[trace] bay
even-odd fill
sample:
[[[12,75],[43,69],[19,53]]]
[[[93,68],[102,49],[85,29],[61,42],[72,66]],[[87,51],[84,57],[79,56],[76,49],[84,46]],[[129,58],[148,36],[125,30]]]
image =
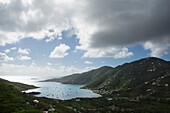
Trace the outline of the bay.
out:
[[[33,92],[38,92],[42,93],[34,96],[40,97],[44,97],[57,99],[64,100],[68,100],[76,98],[94,98],[101,97],[101,95],[94,93],[90,90],[85,89],[81,89],[82,86],[83,88],[83,85],[79,85],[65,84],[60,83],[56,82],[35,82],[37,83],[33,83],[37,86],[41,88],[32,89],[25,91],[26,93]]]
[[[94,93],[91,90],[83,89],[80,88],[84,86],[82,85],[65,84],[64,84],[57,82],[37,82],[42,80],[41,79],[32,77],[16,76],[0,76],[0,78],[1,78],[14,82],[18,82],[27,84],[37,86],[40,88],[32,89],[25,91],[26,92],[40,92],[41,94],[34,96],[40,97],[44,97],[57,99],[64,100],[68,100],[76,98],[96,98],[101,97],[101,95]]]

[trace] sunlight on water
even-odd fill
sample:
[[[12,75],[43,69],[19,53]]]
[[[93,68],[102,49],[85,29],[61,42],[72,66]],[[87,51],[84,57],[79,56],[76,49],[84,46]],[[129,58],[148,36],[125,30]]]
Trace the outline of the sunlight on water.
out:
[[[41,92],[41,94],[35,96],[42,97],[52,98],[56,99],[67,100],[79,97],[84,98],[94,98],[101,97],[101,95],[92,92],[92,91],[85,89],[79,89],[84,85],[77,85],[67,84],[63,84],[56,82],[37,82],[41,80],[36,78],[31,77],[15,76],[0,76],[0,78],[8,80],[14,82],[18,82],[33,85],[40,87],[41,88],[32,89],[25,91],[28,92]]]
[[[25,92],[41,92],[41,94],[35,96],[42,97],[54,98],[56,99],[67,100],[79,97],[86,98],[93,98],[97,97],[95,98],[102,96],[100,95],[92,92],[92,91],[85,89],[79,89],[84,85],[75,85],[67,84],[63,84],[56,82],[36,82],[37,86],[41,87],[40,88],[28,90]]]

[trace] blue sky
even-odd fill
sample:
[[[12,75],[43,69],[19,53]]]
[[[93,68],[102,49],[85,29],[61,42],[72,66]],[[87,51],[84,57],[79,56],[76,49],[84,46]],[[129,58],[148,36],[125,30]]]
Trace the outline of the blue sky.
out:
[[[169,24],[170,26],[169,18],[170,20],[169,11],[168,0],[163,2],[158,0],[142,1],[134,1],[112,0],[107,1],[97,0],[92,1],[88,0],[79,1],[73,0],[68,0],[58,1],[52,0],[49,2],[46,0],[39,2],[39,0],[8,0],[10,1],[0,0],[0,17],[1,15],[0,24],[0,76],[34,76],[42,78],[47,78],[58,77],[75,73],[83,72],[103,66],[110,66],[115,67],[124,63],[147,57],[157,57],[170,61],[170,39]]]

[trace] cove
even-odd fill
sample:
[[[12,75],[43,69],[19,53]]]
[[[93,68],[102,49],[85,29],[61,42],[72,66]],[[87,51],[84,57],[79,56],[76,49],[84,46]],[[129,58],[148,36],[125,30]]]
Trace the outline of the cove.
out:
[[[33,92],[38,92],[42,93],[34,96],[40,97],[44,97],[63,100],[68,100],[76,98],[96,98],[101,97],[101,95],[94,93],[90,90],[84,89],[82,89],[80,88],[84,86],[82,85],[76,85],[68,84],[64,84],[57,82],[35,82],[37,83],[33,84],[37,86],[41,88],[32,89],[25,91],[26,93]]]

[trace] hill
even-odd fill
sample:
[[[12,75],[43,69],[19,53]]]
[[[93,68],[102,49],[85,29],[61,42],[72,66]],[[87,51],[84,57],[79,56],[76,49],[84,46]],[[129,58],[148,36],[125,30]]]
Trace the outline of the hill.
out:
[[[85,84],[84,88],[92,89],[93,90],[98,93],[103,94],[110,94],[114,92],[116,92],[120,93],[120,91],[123,91],[124,95],[128,92],[130,92],[126,95],[131,95],[135,96],[140,94],[141,93],[148,95],[148,93],[152,93],[148,90],[152,90],[153,95],[153,91],[158,93],[155,93],[155,95],[161,94],[162,96],[166,94],[166,97],[170,96],[169,88],[170,80],[169,81],[170,73],[170,62],[158,58],[152,57],[147,57],[149,58],[145,58],[118,66],[114,68],[110,67],[102,67],[98,69],[87,72],[80,74],[75,74],[57,79],[53,79],[47,80],[45,81],[55,81],[63,83],[74,84]]]
[[[95,79],[104,74],[110,70],[114,69],[113,68],[108,66],[105,66],[103,67],[89,71],[90,72],[86,72],[79,74],[75,74],[66,76],[61,78],[57,78],[45,80],[46,82],[49,81],[55,82],[59,82],[67,84],[86,84],[93,80],[94,79]]]
[[[86,85],[87,88],[102,88],[107,90],[116,89],[123,89],[132,88],[147,81],[149,81],[153,79],[156,79],[165,75],[169,75],[170,73],[170,63],[161,59],[156,58],[152,57],[148,57],[150,58],[145,58],[140,60],[118,66],[115,68],[109,71],[103,75],[99,78],[95,79]]]
[[[48,111],[48,108],[49,110],[52,105],[54,109],[55,107],[55,112],[52,113],[70,113],[74,112],[73,110],[69,109],[65,106],[59,103],[58,104],[58,100],[56,100],[44,98],[35,97],[21,92],[17,89],[23,89],[23,87],[20,88],[21,85],[25,86],[25,88],[28,88],[29,85],[28,85],[17,83],[10,82],[2,79],[0,79],[0,113],[42,113],[44,111]],[[32,101],[34,100],[38,100],[39,102],[40,103],[36,104]],[[31,85],[30,87],[32,87]],[[18,86],[15,86],[16,85]]]
[[[27,90],[29,89],[38,88],[38,87],[31,85],[29,85],[21,83],[15,82],[11,82],[7,80],[1,79],[0,77],[0,82],[2,82],[6,84],[14,86],[14,88],[15,88],[20,91]]]
[[[129,63],[124,64],[117,67],[112,70],[111,70],[98,78],[93,80],[87,84],[84,88],[92,89],[99,93],[104,94],[116,94],[124,96],[135,96],[144,95],[149,97],[151,96],[155,98],[157,97],[166,98],[170,97],[170,89],[168,85],[170,84],[170,63],[161,59],[150,57],[149,58],[145,58],[140,60]]]

